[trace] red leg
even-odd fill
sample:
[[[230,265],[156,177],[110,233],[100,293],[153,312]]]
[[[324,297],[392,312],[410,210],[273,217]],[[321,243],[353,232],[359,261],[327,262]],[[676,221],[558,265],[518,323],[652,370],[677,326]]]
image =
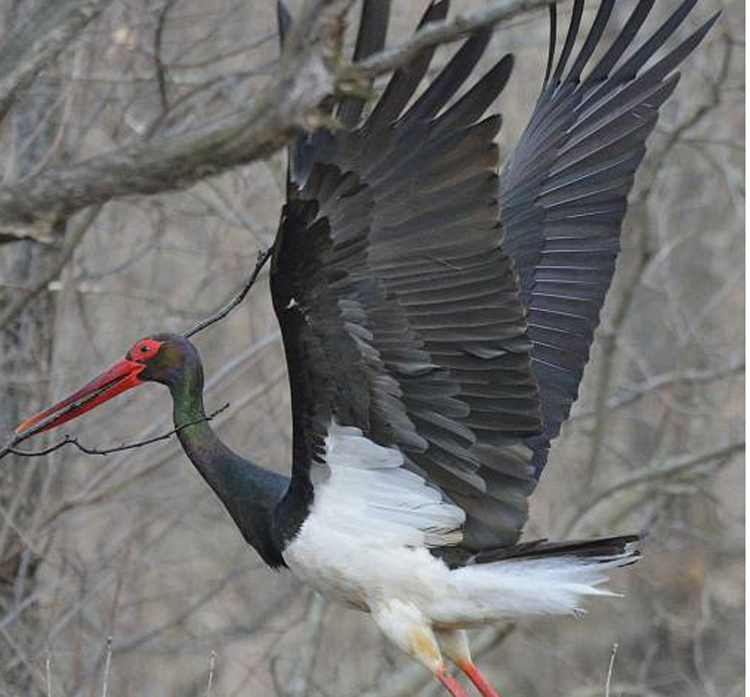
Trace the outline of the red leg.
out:
[[[469,661],[463,661],[458,664],[460,668],[476,687],[483,696],[484,697],[500,697],[500,695],[486,679],[479,670],[476,665]]]
[[[454,677],[445,672],[445,668],[441,668],[439,672],[435,674],[437,679],[438,679],[453,697],[469,697],[467,693]]]

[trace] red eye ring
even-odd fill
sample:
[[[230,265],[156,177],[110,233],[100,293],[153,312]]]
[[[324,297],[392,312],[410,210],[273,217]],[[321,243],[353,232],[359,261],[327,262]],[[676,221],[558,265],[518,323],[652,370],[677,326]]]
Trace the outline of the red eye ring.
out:
[[[128,353],[128,356],[133,360],[139,361],[153,357],[157,353],[161,346],[161,342],[151,339],[144,339],[135,343]]]

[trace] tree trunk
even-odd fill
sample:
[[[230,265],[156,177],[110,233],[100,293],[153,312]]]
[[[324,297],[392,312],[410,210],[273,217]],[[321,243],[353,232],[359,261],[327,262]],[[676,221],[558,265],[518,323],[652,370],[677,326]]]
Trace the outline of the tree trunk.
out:
[[[36,603],[27,601],[35,594],[38,559],[28,545],[29,538],[33,542],[33,521],[38,508],[47,469],[45,463],[14,458],[6,463],[0,485],[0,504],[5,513],[0,524],[0,618],[13,618],[8,631],[0,634],[0,694],[33,694],[34,677],[42,673],[38,661],[29,660],[28,650],[39,641]],[[30,300],[17,316],[0,329],[0,374],[7,376],[0,394],[0,431],[6,435],[25,417],[42,406],[48,396],[50,362],[52,353],[55,304],[53,294],[45,289]],[[63,109],[59,81],[49,78],[40,78],[12,115],[15,152],[10,164],[14,180],[22,179],[49,157],[57,136]],[[59,259],[65,234],[65,223],[58,223],[49,231],[47,244],[26,240],[4,245],[0,257],[0,303],[3,307],[27,295],[29,290],[40,283]]]

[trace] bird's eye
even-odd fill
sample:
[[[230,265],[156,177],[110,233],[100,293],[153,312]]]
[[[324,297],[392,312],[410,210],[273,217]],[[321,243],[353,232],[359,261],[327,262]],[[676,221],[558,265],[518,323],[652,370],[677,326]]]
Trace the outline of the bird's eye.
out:
[[[149,347],[145,345],[143,345],[142,347],[141,345],[140,351],[143,353],[145,353],[149,352]]]

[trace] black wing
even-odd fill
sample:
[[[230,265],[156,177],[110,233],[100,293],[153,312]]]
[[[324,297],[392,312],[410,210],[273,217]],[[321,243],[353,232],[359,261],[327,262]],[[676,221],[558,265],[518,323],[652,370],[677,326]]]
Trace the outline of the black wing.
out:
[[[527,496],[535,486],[530,449],[522,441],[541,431],[537,385],[530,368],[530,345],[515,273],[500,245],[496,136],[499,118],[479,119],[506,83],[512,63],[508,56],[446,109],[481,57],[490,35],[484,31],[469,39],[417,100],[412,97],[429,67],[432,51],[427,50],[393,76],[379,101],[363,121],[361,101],[347,99],[337,111],[345,127],[335,133],[320,130],[296,143],[290,156],[289,196],[277,238],[271,278],[274,305],[282,330],[292,390],[294,462],[286,513],[300,523],[312,499],[311,469],[323,459],[326,433],[332,420],[357,428],[377,444],[397,447],[406,455],[406,465],[466,512],[456,557],[516,541],[527,516]],[[383,1],[365,2],[357,55],[380,48],[387,16]],[[423,21],[444,17],[448,2],[432,3]]]
[[[685,0],[650,38],[625,57],[653,6],[655,0],[640,0],[620,33],[592,68],[582,77],[594,51],[599,45],[616,0],[604,0],[576,57],[571,59],[583,12],[584,0],[576,0],[562,51],[554,68],[555,6],[551,7],[552,38],[545,86],[522,137],[501,174],[501,219],[505,234],[504,250],[513,258],[519,277],[523,301],[528,306],[529,335],[533,343],[532,366],[539,383],[544,422],[544,435],[529,442],[535,449],[534,465],[538,476],[546,463],[550,440],[557,436],[575,400],[603,302],[613,276],[621,228],[634,175],[645,153],[645,142],[657,122],[659,109],[674,89],[680,76],[674,70],[705,36],[718,15],[710,19],[681,44],[649,68],[643,67],[677,30],[697,0]]]

